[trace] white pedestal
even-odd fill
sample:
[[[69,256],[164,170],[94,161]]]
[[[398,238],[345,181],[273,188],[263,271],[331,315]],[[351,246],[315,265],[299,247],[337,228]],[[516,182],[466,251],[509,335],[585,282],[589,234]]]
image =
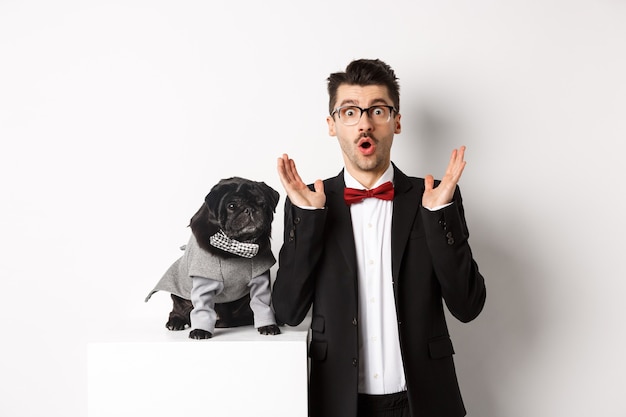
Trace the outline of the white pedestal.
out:
[[[238,417],[248,416],[263,417],[307,417],[307,348],[308,322],[296,328],[281,327],[282,335],[262,336],[253,327],[217,329],[213,338],[206,340],[193,340],[188,338],[189,330],[174,332],[166,330],[163,323],[152,320],[133,324],[132,329],[119,329],[98,337],[101,341],[90,342],[88,346],[88,417],[162,417],[187,416]]]

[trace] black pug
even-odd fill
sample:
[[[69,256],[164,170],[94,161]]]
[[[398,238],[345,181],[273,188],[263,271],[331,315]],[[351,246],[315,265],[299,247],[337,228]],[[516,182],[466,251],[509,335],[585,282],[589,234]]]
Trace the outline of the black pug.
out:
[[[280,194],[264,183],[237,177],[222,180],[211,189],[203,204],[191,219],[190,226],[192,233],[187,245],[181,248],[186,252],[167,271],[145,300],[146,302],[158,290],[170,292],[173,300],[173,307],[166,325],[169,330],[181,330],[192,327],[189,337],[193,339],[207,339],[213,336],[214,328],[221,328],[254,325],[262,335],[280,334],[271,306],[270,269],[276,262],[271,250],[271,225]]]

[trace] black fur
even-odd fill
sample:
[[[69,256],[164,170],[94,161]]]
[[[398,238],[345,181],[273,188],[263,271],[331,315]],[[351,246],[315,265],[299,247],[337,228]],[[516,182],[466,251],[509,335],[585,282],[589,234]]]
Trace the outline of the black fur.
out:
[[[209,238],[221,229],[229,238],[239,241],[259,244],[259,253],[271,246],[271,226],[276,207],[279,200],[279,193],[264,183],[247,180],[237,176],[222,180],[211,189],[200,209],[192,217],[189,225],[201,248],[224,258],[238,256],[209,245]],[[215,328],[237,327],[253,324],[253,313],[249,305],[251,296],[247,295],[238,300],[227,303],[215,303],[215,309],[218,317]],[[190,326],[190,313],[193,308],[192,302],[172,294],[173,307],[165,327],[171,330],[182,330]],[[188,337],[196,339],[212,338],[212,333],[195,328]],[[277,325],[259,327],[259,334],[274,335],[281,333]]]
[[[234,177],[222,180],[212,188],[201,207],[192,217],[189,225],[201,248],[224,257],[237,256],[216,248],[209,244],[209,238],[221,229],[229,238],[244,242],[256,243],[260,245],[259,250],[263,250],[270,246],[271,228],[274,212],[279,200],[279,193],[264,183],[246,180],[239,177]],[[246,227],[240,227],[245,223]]]

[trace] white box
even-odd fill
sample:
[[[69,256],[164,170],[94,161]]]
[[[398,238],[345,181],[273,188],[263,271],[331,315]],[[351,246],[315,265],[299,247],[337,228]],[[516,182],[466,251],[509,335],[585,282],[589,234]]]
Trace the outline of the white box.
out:
[[[175,332],[167,330],[162,323],[153,320],[134,324],[132,329],[119,329],[88,344],[88,417],[138,417],[209,416],[218,417],[267,416],[304,417],[308,415],[307,398],[308,376],[307,356],[308,322],[295,328],[281,327],[282,334],[274,336],[260,335],[252,326],[217,330],[213,338],[206,340],[193,340],[188,338],[189,330]]]

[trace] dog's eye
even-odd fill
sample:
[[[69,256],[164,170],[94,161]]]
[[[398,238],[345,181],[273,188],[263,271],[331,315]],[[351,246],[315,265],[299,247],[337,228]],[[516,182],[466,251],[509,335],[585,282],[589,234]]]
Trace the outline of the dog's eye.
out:
[[[232,203],[229,203],[227,206],[228,209],[230,210],[234,210],[236,208],[236,204]]]

